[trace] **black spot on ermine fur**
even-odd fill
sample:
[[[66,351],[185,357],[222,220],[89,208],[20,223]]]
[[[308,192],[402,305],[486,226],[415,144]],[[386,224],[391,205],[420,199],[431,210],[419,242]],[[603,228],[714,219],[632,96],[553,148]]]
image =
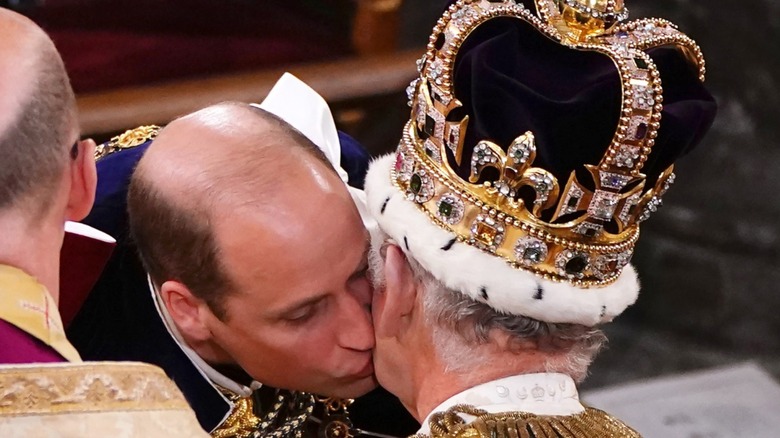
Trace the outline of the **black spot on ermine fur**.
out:
[[[454,238],[451,240],[441,248],[444,251],[448,251],[452,248],[454,244],[457,240],[458,239]]]

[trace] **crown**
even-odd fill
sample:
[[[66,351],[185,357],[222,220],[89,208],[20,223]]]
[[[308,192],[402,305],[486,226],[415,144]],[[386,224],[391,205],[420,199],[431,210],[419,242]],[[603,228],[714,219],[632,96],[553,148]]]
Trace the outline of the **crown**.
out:
[[[419,77],[408,88],[412,115],[397,151],[395,167],[391,172],[393,183],[440,227],[454,234],[458,240],[506,260],[513,267],[531,272],[547,280],[570,283],[578,287],[604,286],[615,281],[629,261],[639,234],[639,224],[661,205],[661,198],[675,179],[672,166],[665,170],[650,187],[642,170],[657,138],[663,106],[663,91],[659,70],[646,50],[663,46],[676,46],[698,70],[699,79],[704,81],[704,60],[698,45],[669,22],[658,18],[627,21],[627,10],[621,0],[536,0],[536,12],[510,0],[460,0],[450,6],[435,26],[425,54],[418,64]],[[583,163],[581,171],[572,171],[567,181],[558,181],[551,171],[534,166],[537,150],[534,132],[524,132],[508,145],[499,145],[486,138],[477,143],[470,156],[464,156],[464,141],[469,115],[458,117],[462,105],[455,94],[453,82],[455,59],[463,42],[479,26],[500,16],[522,20],[553,41],[576,50],[601,53],[611,59],[619,75],[622,98],[618,124],[599,162]],[[459,166],[466,162],[470,167],[468,178],[462,178],[450,163],[450,158]]]
[[[536,384],[532,390],[531,391],[532,396],[535,400],[539,401],[543,400],[546,394],[545,389],[537,384]]]

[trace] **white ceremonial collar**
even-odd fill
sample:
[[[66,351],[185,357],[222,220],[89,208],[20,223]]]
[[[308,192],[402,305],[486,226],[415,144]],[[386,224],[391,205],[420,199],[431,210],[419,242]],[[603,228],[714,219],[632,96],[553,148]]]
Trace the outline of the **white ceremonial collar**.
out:
[[[573,379],[567,375],[554,373],[537,373],[512,376],[481,384],[466,390],[451,397],[442,403],[429,413],[423,422],[418,433],[429,434],[430,430],[428,423],[432,414],[445,411],[458,404],[468,404],[491,413],[510,412],[525,412],[541,415],[571,415],[584,412],[586,408],[580,403],[576,385]],[[462,415],[466,421],[471,421],[474,417]]]
[[[236,382],[218,371],[211,366],[205,361],[192,349],[187,345],[171,317],[150,277],[147,274],[147,281],[157,310],[166,328],[171,336],[179,347],[187,356],[200,373],[219,393],[222,398],[232,406],[233,404],[230,400],[225,397],[216,385],[226,389],[242,397],[246,397],[251,395],[253,391],[263,387],[261,383],[253,380],[249,387]]]
[[[333,166],[348,189],[366,227],[374,227],[375,223],[368,213],[365,204],[365,195],[363,191],[349,186],[347,173],[340,165],[341,152],[337,129],[329,106],[319,94],[298,78],[289,73],[284,73],[261,104],[249,104],[276,115],[294,127],[320,148]],[[220,373],[210,366],[187,345],[171,318],[151,280],[147,275],[149,286],[157,309],[169,333],[199,371],[213,386],[215,384],[242,396],[247,396],[263,385],[254,380],[249,387],[240,384]]]
[[[348,186],[348,173],[340,166],[341,148],[337,128],[328,104],[317,92],[295,76],[286,72],[279,79],[261,104],[250,103],[250,105],[274,114],[298,130],[321,150],[336,171],[347,188],[357,208],[365,227],[370,231],[377,227],[376,222],[368,211],[365,194],[363,190]]]

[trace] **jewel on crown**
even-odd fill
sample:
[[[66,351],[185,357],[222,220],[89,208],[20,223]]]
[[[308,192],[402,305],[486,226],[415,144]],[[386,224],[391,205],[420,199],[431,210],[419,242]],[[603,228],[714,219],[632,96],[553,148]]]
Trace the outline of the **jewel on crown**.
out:
[[[622,0],[536,0],[538,14],[511,0],[461,0],[452,5],[433,30],[426,55],[418,62],[420,76],[409,88],[413,113],[398,151],[399,159],[408,164],[404,172],[393,173],[397,185],[441,226],[455,233],[462,241],[506,259],[514,267],[533,271],[549,279],[587,286],[612,283],[629,260],[639,233],[639,224],[661,204],[660,198],[674,178],[670,167],[652,188],[645,187],[645,176],[640,172],[653,147],[661,119],[663,90],[658,69],[644,50],[658,45],[675,44],[686,49],[699,68],[703,80],[704,64],[699,47],[670,23],[656,19],[627,22],[627,11]],[[450,113],[462,106],[455,95],[452,81],[455,58],[462,43],[475,28],[496,17],[513,17],[526,22],[551,39],[580,50],[596,51],[613,58],[622,85],[622,115],[611,142],[605,145],[605,153],[599,163],[582,163],[583,172],[573,171],[567,181],[558,181],[552,173],[534,165],[537,147],[534,132],[520,133],[510,145],[499,145],[486,139],[478,142],[470,156],[464,156],[464,142],[469,116],[454,121]],[[470,170],[467,180],[458,176],[449,159],[459,166],[465,161]],[[581,181],[583,174],[590,181]]]

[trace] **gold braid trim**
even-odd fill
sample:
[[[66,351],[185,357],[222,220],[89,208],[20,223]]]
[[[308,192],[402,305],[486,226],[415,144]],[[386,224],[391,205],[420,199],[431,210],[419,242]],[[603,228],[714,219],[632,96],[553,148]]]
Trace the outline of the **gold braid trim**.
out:
[[[255,406],[256,400],[252,395],[243,397],[225,388],[218,387],[223,394],[230,399],[234,406],[227,419],[209,434],[214,438],[275,438],[298,437],[302,436],[303,426],[312,414],[315,403],[315,397],[307,393],[281,391],[277,393],[276,400],[271,408],[259,417]]]
[[[135,147],[155,138],[161,128],[156,125],[147,125],[128,130],[123,133],[112,138],[108,141],[97,146],[95,153],[96,161],[121,150]]]
[[[177,387],[162,370],[152,365],[137,363],[92,362],[83,364],[27,365],[4,367],[0,369],[0,416],[28,416],[42,414],[77,413],[116,411],[183,410],[189,410],[189,406]]]
[[[640,434],[609,414],[598,409],[590,408],[579,414],[564,416],[545,416],[522,412],[507,412],[492,414],[469,405],[457,405],[446,411],[433,414],[429,421],[430,435],[420,434],[413,435],[412,438],[602,438],[606,437],[623,438],[641,438]],[[477,418],[467,424],[460,414],[473,416]]]
[[[237,397],[232,399],[234,406],[228,417],[218,428],[211,432],[212,438],[246,438],[250,437],[260,424],[261,420],[254,413],[254,404],[251,397]]]

